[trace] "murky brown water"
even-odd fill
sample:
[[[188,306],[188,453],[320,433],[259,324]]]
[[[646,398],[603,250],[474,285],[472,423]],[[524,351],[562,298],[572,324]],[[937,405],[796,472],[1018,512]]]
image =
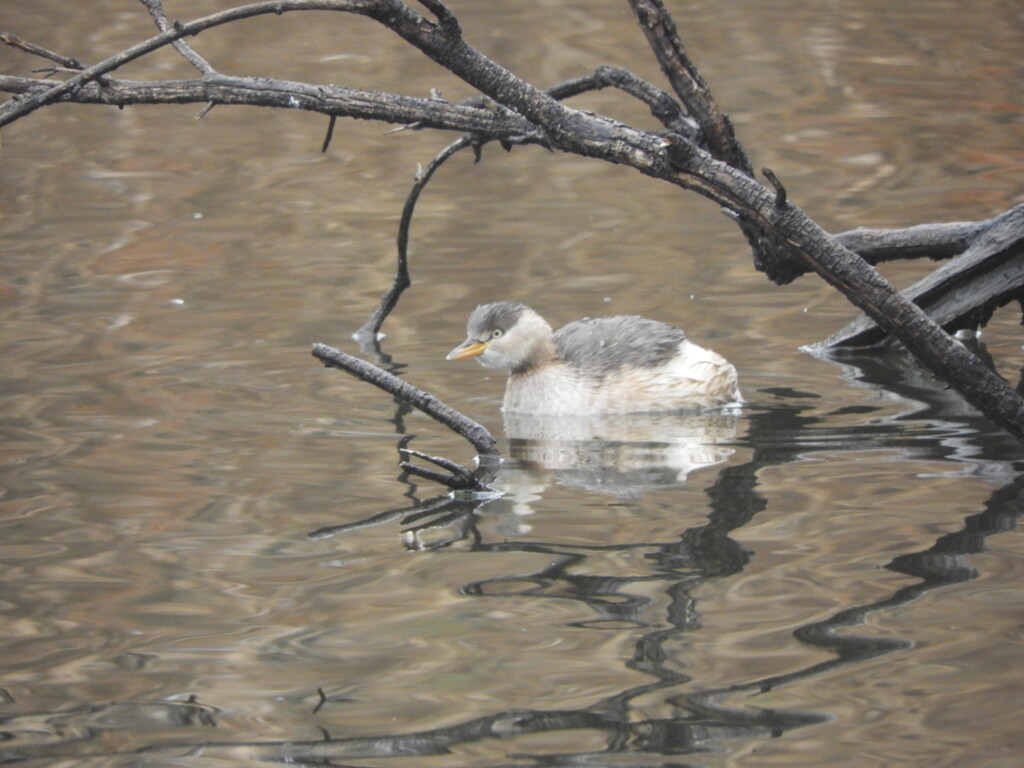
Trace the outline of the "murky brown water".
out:
[[[437,489],[398,481],[396,430],[412,436],[411,447],[468,462],[469,448],[418,413],[397,419],[389,399],[308,357],[314,340],[345,347],[390,280],[395,226],[412,174],[448,137],[341,122],[329,153],[319,154],[325,118],[219,107],[196,124],[194,107],[115,110],[56,106],[5,129],[0,177],[0,339],[3,360],[0,709],[3,760],[32,765],[237,765],[265,759],[357,765],[1013,766],[1019,764],[1024,554],[1019,450],[900,356],[824,362],[798,352],[852,317],[846,302],[811,277],[780,290],[754,272],[740,237],[714,206],[626,170],[528,148],[453,159],[424,196],[413,230],[414,285],[387,326],[385,348],[411,380],[502,433],[500,379],[444,360],[478,301],[526,298],[559,323],[585,314],[637,312],[680,324],[738,364],[749,405],[735,420],[654,420],[589,441],[585,433],[506,443],[505,497],[480,507],[438,502],[430,515],[409,517]],[[799,204],[832,230],[987,217],[1023,199],[1022,9],[1010,0],[960,4],[855,2],[672,3],[682,34],[758,165],[774,168]],[[222,70],[461,97],[469,92],[365,20],[317,15],[265,19],[202,35],[196,44]],[[661,82],[624,3],[555,1],[535,4],[453,2],[471,42],[542,86],[612,63]],[[88,61],[150,33],[142,7],[124,0],[71,3],[3,3],[0,27]],[[983,337],[1002,371],[1014,378],[1024,362],[1016,316],[1003,313]],[[133,66],[128,76],[189,76],[189,69],[169,52]],[[646,126],[652,119],[611,92],[580,102]],[[171,16],[187,19],[224,4],[167,1]],[[21,74],[39,63],[3,49],[1,71]],[[892,265],[886,273],[905,285],[929,265]]]

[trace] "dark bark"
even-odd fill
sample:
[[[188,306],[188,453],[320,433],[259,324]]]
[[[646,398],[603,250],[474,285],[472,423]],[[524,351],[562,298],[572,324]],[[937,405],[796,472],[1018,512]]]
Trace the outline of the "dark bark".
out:
[[[447,470],[447,474],[426,468],[404,460],[398,465],[406,472],[442,484],[454,491],[467,491],[472,493],[501,494],[486,483],[494,480],[497,464],[487,465],[475,472],[467,469],[443,457],[433,456],[405,447],[401,451],[404,456],[417,458]]]
[[[418,174],[404,205],[397,236],[397,257],[396,274],[391,287],[381,298],[378,308],[354,336],[364,350],[373,346],[378,341],[381,325],[397,304],[401,295],[411,284],[408,266],[408,249],[409,231],[416,204],[422,191],[438,168],[451,157],[462,149],[473,145],[474,137],[470,135],[459,139],[446,147]]]
[[[690,115],[704,131],[708,150],[714,157],[725,162],[748,176],[754,177],[753,168],[736,135],[728,115],[719,108],[702,76],[686,53],[674,22],[661,0],[628,0],[663,72]]]
[[[935,242],[930,234],[925,249],[929,255],[936,254],[943,245],[963,242],[970,245],[960,255],[903,291],[903,295],[924,309],[931,318],[948,332],[977,328],[986,324],[994,311],[1012,301],[1024,299],[1024,205],[1020,205],[982,225],[948,225],[945,231],[951,237],[944,242]],[[862,347],[879,344],[888,338],[887,332],[868,316],[861,316],[814,348]],[[891,252],[883,249],[884,236],[876,239],[876,255]],[[897,251],[905,258],[908,249],[902,244]],[[906,244],[907,237],[892,238]]]
[[[710,89],[696,66],[690,59],[679,36],[675,23],[662,0],[629,0],[642,30],[667,79],[678,97],[698,126],[705,141],[704,146],[712,156],[751,178],[755,176],[751,162],[736,135],[731,120],[714,99]],[[805,271],[801,259],[791,252],[784,242],[764,237],[762,232],[739,216],[738,224],[751,247],[754,266],[778,285],[789,283]],[[773,185],[777,180],[772,176]]]
[[[683,174],[702,168],[706,175],[715,178],[723,189],[752,202],[749,212],[763,230],[785,239],[806,261],[806,264],[826,280],[900,342],[939,377],[952,383],[968,400],[991,420],[1020,439],[1024,439],[1024,399],[975,355],[928,317],[918,306],[901,294],[863,259],[845,248],[818,226],[801,210],[790,204],[776,208],[774,195],[745,176],[717,161],[698,157],[704,153],[687,143],[674,144],[673,164]],[[706,171],[718,164],[720,173],[707,174]]]
[[[266,80],[216,75],[206,79],[140,82],[107,78],[103,84],[87,83],[72,91],[64,91],[49,103],[66,102],[107,105],[120,107],[143,104],[174,104],[207,103],[307,110],[331,116],[373,120],[397,124],[416,124],[421,127],[474,133],[497,137],[515,136],[520,144],[531,135],[536,135],[536,129],[520,116],[496,106],[474,106],[331,85],[314,85],[290,81]],[[0,75],[0,90],[25,96],[25,101],[49,98],[54,87],[52,81]]]
[[[888,261],[924,258],[939,260],[950,258],[964,251],[977,236],[994,223],[994,219],[981,222],[964,222],[924,224],[896,230],[874,230],[861,228],[837,234],[836,238],[847,248],[857,253],[869,263],[874,265]]]

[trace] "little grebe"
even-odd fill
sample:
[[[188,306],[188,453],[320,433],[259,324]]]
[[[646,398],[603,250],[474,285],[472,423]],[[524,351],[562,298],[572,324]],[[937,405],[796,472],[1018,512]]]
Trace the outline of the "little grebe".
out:
[[[519,302],[497,302],[479,306],[468,318],[466,341],[447,354],[448,361],[475,357],[486,367],[510,371],[503,406],[505,412],[562,415],[587,415],[665,411],[717,406],[741,402],[735,368],[721,355],[690,342],[680,328],[634,315],[581,319],[553,332],[549,324],[531,308]]]

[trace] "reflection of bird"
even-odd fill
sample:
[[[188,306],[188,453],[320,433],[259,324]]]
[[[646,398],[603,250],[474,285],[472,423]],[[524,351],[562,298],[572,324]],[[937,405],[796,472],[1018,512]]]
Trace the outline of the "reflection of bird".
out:
[[[724,405],[741,401],[735,368],[722,357],[687,340],[682,329],[633,315],[578,320],[554,332],[542,317],[523,303],[499,302],[479,306],[467,321],[467,340],[446,356],[450,361],[476,357],[483,366],[510,371],[504,402],[504,411],[514,413],[577,415],[664,411]]]

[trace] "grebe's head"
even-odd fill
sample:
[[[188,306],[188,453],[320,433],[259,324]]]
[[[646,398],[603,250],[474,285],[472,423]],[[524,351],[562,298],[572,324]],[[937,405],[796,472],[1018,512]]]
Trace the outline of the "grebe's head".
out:
[[[505,301],[481,305],[474,310],[467,321],[467,339],[447,355],[447,360],[459,360],[475,357],[482,366],[517,372],[545,363],[553,356],[552,329],[542,317],[525,304]]]

